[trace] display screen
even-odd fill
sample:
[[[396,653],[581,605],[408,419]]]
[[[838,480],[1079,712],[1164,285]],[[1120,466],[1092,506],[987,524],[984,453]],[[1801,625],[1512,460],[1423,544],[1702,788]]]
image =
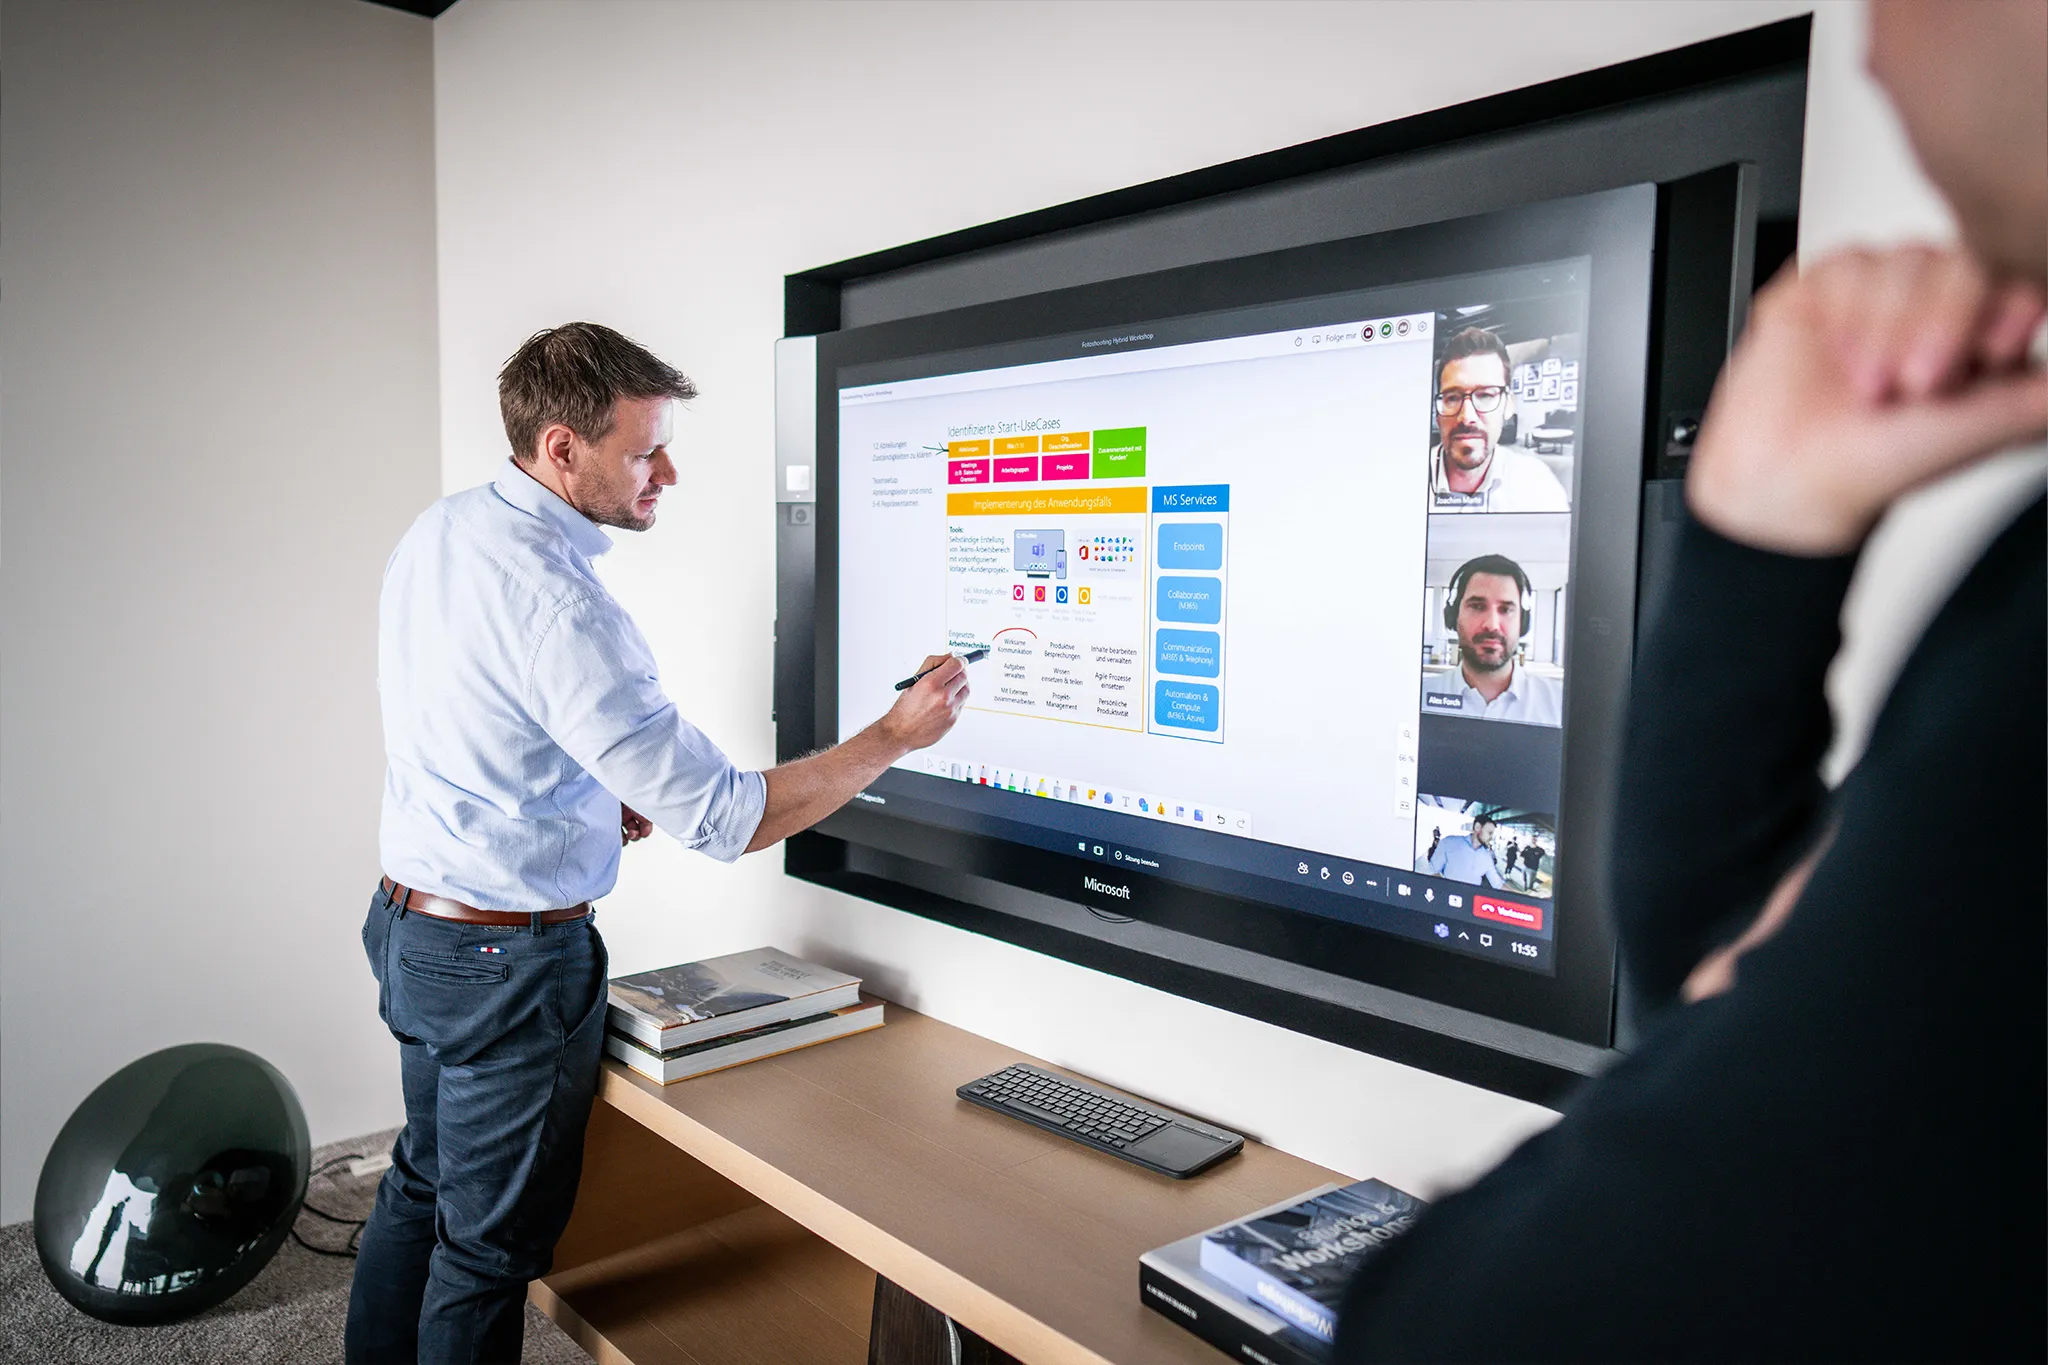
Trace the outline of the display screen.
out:
[[[1600,381],[1587,365],[1589,259],[1568,258],[1403,285],[840,369],[835,378],[838,419],[838,739],[885,711],[907,666],[936,649],[984,650],[961,721],[938,747],[909,756],[865,794],[914,818],[976,830],[998,815],[1008,837],[1103,865],[1267,902],[1537,973],[1550,973],[1560,914],[1552,888],[1573,851],[1557,838],[1568,675],[1573,499],[1583,392]]]

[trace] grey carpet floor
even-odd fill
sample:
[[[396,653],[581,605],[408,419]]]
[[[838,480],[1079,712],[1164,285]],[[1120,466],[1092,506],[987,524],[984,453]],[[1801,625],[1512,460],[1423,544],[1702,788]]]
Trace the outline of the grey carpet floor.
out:
[[[343,1325],[354,1261],[314,1254],[288,1239],[267,1267],[249,1284],[225,1302],[185,1322],[155,1327],[123,1327],[102,1323],[79,1312],[55,1293],[42,1273],[33,1241],[32,1222],[0,1227],[0,1363],[26,1365],[214,1365],[217,1361],[268,1365],[330,1365],[341,1360]],[[308,1201],[336,1215],[366,1217],[378,1176],[352,1179],[344,1166],[311,1182]],[[528,1305],[524,1365],[590,1365],[590,1357],[546,1317]],[[314,1169],[337,1155],[388,1152],[395,1130],[315,1150]],[[338,1247],[349,1230],[302,1214],[297,1228],[313,1245]]]

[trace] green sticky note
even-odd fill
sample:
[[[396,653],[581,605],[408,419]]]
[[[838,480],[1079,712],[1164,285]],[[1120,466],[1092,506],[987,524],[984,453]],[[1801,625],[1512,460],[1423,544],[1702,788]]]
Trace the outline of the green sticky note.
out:
[[[1119,429],[1097,429],[1093,434],[1094,453],[1091,474],[1095,479],[1143,477],[1146,472],[1146,427]]]

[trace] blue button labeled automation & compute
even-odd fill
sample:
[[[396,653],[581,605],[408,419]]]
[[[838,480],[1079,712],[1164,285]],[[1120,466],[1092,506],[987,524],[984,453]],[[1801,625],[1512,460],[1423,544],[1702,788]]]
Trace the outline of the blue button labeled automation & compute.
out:
[[[1155,667],[1159,673],[1212,678],[1220,676],[1221,636],[1215,631],[1160,629],[1155,638]]]
[[[1218,688],[1208,684],[1161,680],[1155,685],[1154,724],[1167,727],[1213,732],[1218,729],[1220,721],[1220,693]]]
[[[1220,523],[1168,523],[1157,527],[1158,568],[1178,570],[1216,570],[1222,568],[1223,552],[1223,529]]]
[[[1193,624],[1216,624],[1220,622],[1222,610],[1222,584],[1219,578],[1171,576],[1157,579],[1156,610],[1158,619],[1162,621]]]

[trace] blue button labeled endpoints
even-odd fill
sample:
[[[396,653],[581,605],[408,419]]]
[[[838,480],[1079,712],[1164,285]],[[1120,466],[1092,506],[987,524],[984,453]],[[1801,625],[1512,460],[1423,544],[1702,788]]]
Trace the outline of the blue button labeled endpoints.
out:
[[[1161,680],[1155,685],[1154,720],[1155,725],[1211,732],[1218,730],[1220,719],[1220,693],[1217,687],[1207,684]]]
[[[1223,530],[1220,523],[1168,523],[1157,527],[1158,551],[1158,566],[1163,569],[1221,569],[1223,553]]]
[[[1216,577],[1186,577],[1176,576],[1157,579],[1156,614],[1160,621],[1195,624],[1216,624],[1220,622],[1222,610],[1222,584]]]
[[[1212,678],[1220,676],[1221,636],[1215,631],[1160,629],[1155,638],[1155,667],[1159,673]]]

